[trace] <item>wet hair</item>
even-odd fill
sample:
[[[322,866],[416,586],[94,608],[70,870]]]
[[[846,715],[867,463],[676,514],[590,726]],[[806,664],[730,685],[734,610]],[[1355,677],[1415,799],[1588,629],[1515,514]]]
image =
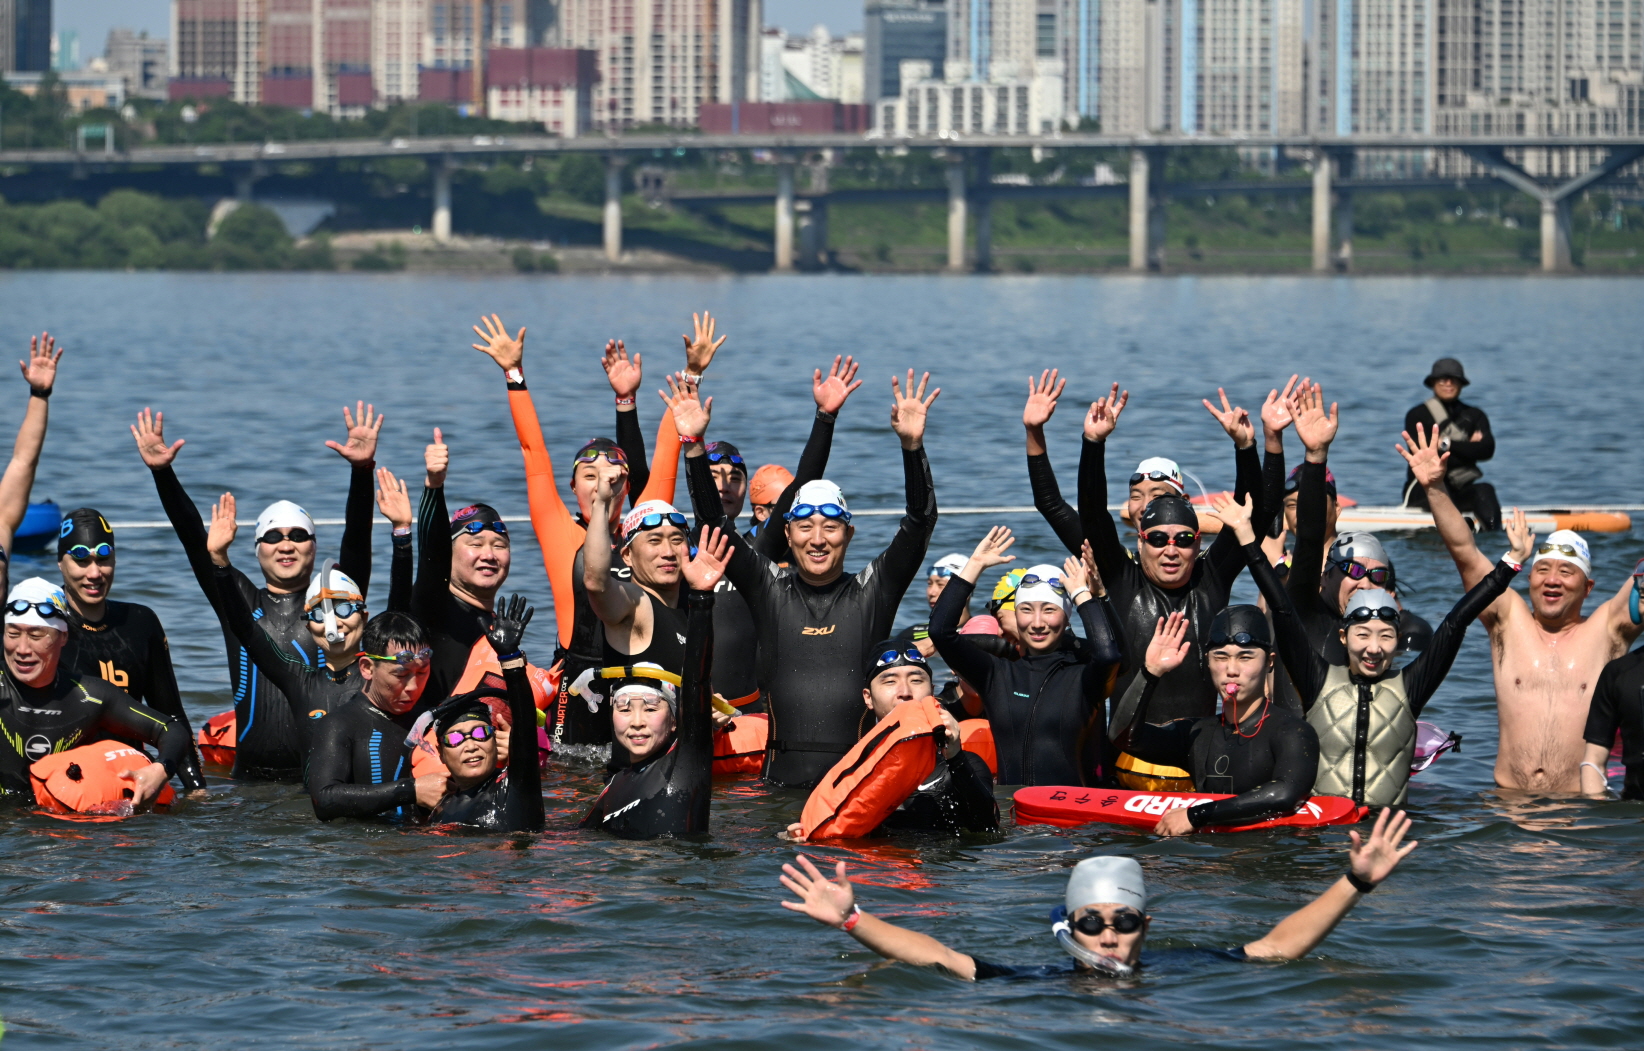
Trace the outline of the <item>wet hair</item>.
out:
[[[430,645],[429,637],[425,629],[416,619],[405,613],[396,611],[387,611],[374,616],[367,624],[360,643],[360,648],[362,652],[388,655],[388,646],[395,645],[403,649],[415,650]]]

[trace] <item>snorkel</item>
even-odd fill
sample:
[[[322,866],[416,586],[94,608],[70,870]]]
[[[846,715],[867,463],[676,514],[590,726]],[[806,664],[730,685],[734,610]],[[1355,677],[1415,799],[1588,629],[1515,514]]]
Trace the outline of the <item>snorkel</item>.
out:
[[[1061,947],[1076,960],[1095,971],[1111,977],[1126,978],[1134,976],[1135,968],[1115,958],[1093,952],[1079,945],[1073,936],[1066,906],[1057,906],[1050,912],[1051,932]]]
[[[1070,875],[1063,905],[1056,907],[1051,914],[1051,933],[1061,947],[1077,961],[1101,974],[1120,978],[1134,976],[1136,966],[1117,958],[1092,951],[1079,943],[1073,932],[1071,918],[1078,910],[1097,904],[1118,905],[1142,915],[1145,923],[1147,896],[1141,865],[1134,858],[1114,856],[1098,856],[1079,862]]]

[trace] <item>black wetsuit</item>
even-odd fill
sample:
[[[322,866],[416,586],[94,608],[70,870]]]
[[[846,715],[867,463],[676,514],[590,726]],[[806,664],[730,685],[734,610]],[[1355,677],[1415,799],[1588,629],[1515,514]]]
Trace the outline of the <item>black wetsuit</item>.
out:
[[[92,623],[76,618],[61,655],[62,666],[78,679],[100,677],[139,703],[178,722],[190,744],[176,773],[186,792],[205,787],[192,730],[180,696],[164,630],[154,610],[144,605],[108,600],[102,620]],[[140,747],[141,740],[129,740]]]
[[[1103,700],[1122,656],[1099,600],[1088,598],[1077,607],[1090,646],[1087,659],[1069,646],[1038,654],[1030,652],[1015,660],[999,656],[958,632],[958,616],[971,596],[975,585],[956,575],[949,581],[932,613],[931,637],[946,663],[982,697],[984,712],[993,730],[1001,784],[1026,785],[1082,785],[1095,782],[1101,774],[1087,770],[1091,730],[1099,740],[1105,732]]]
[[[306,782],[316,816],[324,822],[341,817],[407,819],[415,815],[416,792],[407,737],[417,715],[427,706],[421,703],[403,715],[392,716],[374,705],[364,693],[356,693],[315,725],[312,735],[313,743],[308,759]]]
[[[536,707],[526,669],[503,668],[510,711],[510,726],[521,730],[516,737],[511,731],[508,765],[477,785],[462,791],[450,790],[426,819],[430,825],[459,824],[476,826],[489,831],[514,832],[543,830],[545,820],[541,783],[540,755],[536,743]]]
[[[1111,729],[1116,743],[1128,753],[1150,763],[1174,765],[1189,770],[1197,793],[1231,794],[1234,798],[1199,804],[1186,811],[1194,827],[1243,825],[1290,814],[1311,795],[1320,758],[1317,733],[1299,714],[1272,703],[1244,714],[1237,732],[1220,716],[1180,718],[1157,724],[1149,721],[1152,697],[1163,681],[1142,668],[1115,707]],[[1241,549],[1254,578],[1272,608],[1288,605],[1283,589],[1257,542]]]
[[[999,830],[999,808],[993,793],[994,780],[984,760],[972,752],[962,751],[951,760],[939,754],[932,774],[876,829],[876,834],[900,831],[929,831],[956,834],[962,832],[993,832]]]
[[[6,669],[0,669],[0,792],[33,798],[28,767],[48,755],[109,738],[138,741],[155,747],[169,777],[176,775],[190,750],[190,738],[183,726],[160,713],[139,704],[117,688],[97,677],[76,678],[60,667],[51,684],[39,689],[19,682]]]
[[[769,705],[771,741],[763,776],[774,784],[811,788],[855,743],[862,706],[861,689],[867,678],[869,648],[890,635],[898,603],[920,569],[937,519],[936,497],[925,452],[921,449],[902,452],[907,508],[892,544],[863,570],[820,586],[807,585],[794,568],[782,568],[730,531],[705,456],[686,456],[688,482],[698,522],[727,530],[734,552],[726,571],[751,608],[759,634],[760,681]]]
[[[683,674],[688,616],[684,609],[668,605],[651,593],[641,588],[641,593],[650,606],[653,626],[650,639],[644,650],[631,654],[620,653],[610,643],[608,637],[603,639],[602,667],[623,667],[649,662],[676,674]],[[689,587],[682,582],[682,591]]]
[[[170,466],[152,471],[162,505],[181,542],[195,576],[221,622],[236,713],[237,737],[233,777],[253,779],[295,779],[301,776],[303,758],[298,729],[286,701],[275,686],[262,677],[223,616],[213,564],[206,546],[207,532],[198,513]],[[318,655],[301,615],[304,603],[303,591],[275,595],[234,569],[231,580],[266,633],[281,646],[292,648],[312,664]],[[364,590],[369,587],[374,486],[373,463],[351,468],[345,526],[338,561],[343,571]]]
[[[685,595],[688,624],[684,671],[678,695],[677,728],[667,748],[646,762],[618,767],[581,823],[582,828],[603,830],[621,838],[643,839],[708,832],[712,757],[711,681],[714,597],[711,592],[688,591]]]
[[[1488,416],[1483,410],[1457,399],[1444,404],[1447,428],[1457,435],[1466,434],[1467,438],[1451,437],[1446,472],[1446,488],[1459,510],[1475,513],[1484,530],[1501,529],[1501,512],[1499,500],[1492,485],[1481,481],[1482,471],[1478,465],[1493,458],[1495,443]],[[1407,412],[1404,425],[1406,431],[1414,437],[1419,424],[1431,440],[1437,433],[1433,412],[1424,401]],[[1406,506],[1428,509],[1425,489],[1415,481],[1412,471],[1407,468],[1404,489]],[[1479,441],[1469,440],[1473,433],[1480,433]]]
[[[1621,738],[1622,760],[1626,770],[1622,798],[1630,800],[1644,799],[1644,647],[1609,662],[1602,671],[1595,686],[1584,734],[1585,742],[1612,749],[1618,730]]]
[[[430,672],[420,703],[430,706],[448,698],[463,674],[474,645],[492,628],[493,612],[458,599],[449,589],[452,557],[449,516],[442,487],[425,488],[418,508],[418,565],[409,611],[428,633],[433,651]]]

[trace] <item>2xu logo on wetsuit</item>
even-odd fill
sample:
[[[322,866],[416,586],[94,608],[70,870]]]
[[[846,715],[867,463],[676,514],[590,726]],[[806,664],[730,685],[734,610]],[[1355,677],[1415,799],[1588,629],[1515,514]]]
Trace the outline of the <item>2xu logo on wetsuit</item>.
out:
[[[1198,804],[1216,802],[1214,798],[1197,798],[1187,795],[1164,796],[1136,793],[1123,801],[1123,810],[1157,816],[1169,810],[1189,808]],[[1305,801],[1293,813],[1297,815],[1305,814],[1317,819],[1323,816],[1323,808],[1310,801]],[[1111,807],[1120,801],[1120,796],[1110,795],[1096,803],[1102,807]],[[1091,803],[1094,797],[1088,792],[1070,801],[1081,805]],[[1069,798],[1066,792],[1055,792],[1048,797],[1054,801],[1063,801]]]

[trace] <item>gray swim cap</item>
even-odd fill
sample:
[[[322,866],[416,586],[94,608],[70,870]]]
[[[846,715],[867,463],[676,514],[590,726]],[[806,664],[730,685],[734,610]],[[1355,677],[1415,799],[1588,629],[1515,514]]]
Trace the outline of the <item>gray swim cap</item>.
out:
[[[1329,558],[1332,562],[1348,560],[1369,559],[1378,561],[1390,567],[1394,564],[1380,541],[1373,533],[1359,531],[1341,532],[1330,549]]]
[[[1145,882],[1141,866],[1134,858],[1117,856],[1099,856],[1079,862],[1071,873],[1066,892],[1065,903],[1069,916],[1085,906],[1102,903],[1124,905],[1145,913],[1147,900]]]
[[[1366,588],[1353,591],[1348,596],[1342,618],[1344,623],[1361,623],[1371,620],[1379,620],[1397,626],[1400,620],[1400,613],[1396,600],[1387,591],[1377,588]]]

